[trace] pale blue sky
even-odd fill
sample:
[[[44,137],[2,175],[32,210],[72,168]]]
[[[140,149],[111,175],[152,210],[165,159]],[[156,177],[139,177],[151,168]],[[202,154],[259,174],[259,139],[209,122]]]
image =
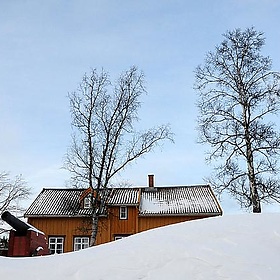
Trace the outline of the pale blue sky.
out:
[[[147,174],[154,173],[157,185],[187,185],[204,183],[203,178],[210,173],[210,167],[205,165],[204,156],[207,147],[197,144],[196,120],[197,112],[195,105],[196,95],[193,89],[194,75],[193,71],[198,64],[202,63],[206,53],[221,42],[223,33],[230,29],[255,26],[257,30],[264,32],[267,39],[263,54],[271,56],[275,70],[280,71],[280,2],[276,0],[196,0],[192,1],[180,0],[151,0],[133,1],[124,0],[46,1],[0,0],[0,170],[10,171],[12,175],[22,174],[33,189],[34,196],[38,194],[43,187],[64,187],[68,176],[67,172],[61,169],[63,158],[70,143],[70,119],[67,93],[76,89],[84,73],[91,69],[105,67],[114,81],[121,72],[136,64],[145,73],[148,95],[144,96],[140,117],[139,128],[146,128],[164,123],[170,123],[175,136],[175,144],[168,143],[128,168],[117,181],[125,180],[135,185],[147,185]],[[221,204],[226,211],[232,211],[232,203],[226,201]]]

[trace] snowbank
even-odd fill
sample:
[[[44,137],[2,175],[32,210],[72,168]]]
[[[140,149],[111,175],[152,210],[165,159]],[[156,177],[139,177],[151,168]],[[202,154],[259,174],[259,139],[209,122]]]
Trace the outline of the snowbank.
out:
[[[61,255],[30,258],[10,258],[0,257],[0,278],[5,280],[18,278],[23,280],[32,279],[45,280],[62,279],[73,280],[79,279],[83,280],[92,279],[114,280],[119,279],[124,280],[143,279],[147,280],[168,279],[188,279],[192,280],[199,279],[216,280],[223,279],[261,279],[268,280],[279,279],[280,271],[280,214],[245,214],[241,215],[226,216],[188,222],[148,231],[121,240],[76,252]]]

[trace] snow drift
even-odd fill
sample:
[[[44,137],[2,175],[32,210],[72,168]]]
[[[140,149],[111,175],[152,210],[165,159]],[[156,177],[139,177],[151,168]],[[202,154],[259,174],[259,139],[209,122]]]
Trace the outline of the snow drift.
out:
[[[228,279],[263,279],[268,280],[279,279],[280,271],[280,214],[246,214],[242,215],[225,216],[183,223],[147,231],[124,239],[77,252],[43,257],[25,258],[10,258],[0,257],[0,278],[4,280],[13,279],[20,279],[24,280],[31,279],[44,280],[55,279],[108,280],[120,279],[124,280],[143,279],[151,280],[164,279],[205,279],[209,280]]]

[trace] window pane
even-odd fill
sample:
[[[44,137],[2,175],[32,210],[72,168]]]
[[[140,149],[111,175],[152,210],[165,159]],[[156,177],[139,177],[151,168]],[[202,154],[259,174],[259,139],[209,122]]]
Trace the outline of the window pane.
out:
[[[91,205],[91,200],[89,196],[87,197],[85,197],[84,200],[84,208],[89,209]]]
[[[120,209],[120,219],[127,219],[127,207],[123,206],[121,206]]]
[[[88,248],[89,246],[89,237],[75,237],[74,240],[74,250],[76,251],[81,249]]]
[[[52,237],[50,238],[49,239],[49,247],[51,254],[59,253],[63,253],[63,244],[64,238],[62,237]]]

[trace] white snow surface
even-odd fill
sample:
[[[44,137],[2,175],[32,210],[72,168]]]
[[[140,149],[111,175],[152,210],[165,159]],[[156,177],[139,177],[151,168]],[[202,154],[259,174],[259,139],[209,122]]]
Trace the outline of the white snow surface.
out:
[[[24,280],[31,279],[42,280],[65,279],[70,280],[74,279],[109,280],[119,279],[124,280],[142,279],[149,280],[170,279],[174,280],[185,279],[193,280],[198,279],[216,280],[223,279],[250,280],[256,279],[273,280],[280,279],[280,214],[273,214],[253,214],[231,215],[187,222],[151,230],[116,241],[80,251],[67,254],[28,258],[14,258],[0,257],[0,279],[11,280],[19,279]]]
[[[168,204],[168,201],[164,200],[161,201],[155,198],[153,200],[149,199],[151,198],[143,197],[141,201],[141,211],[145,213],[145,212],[152,213],[150,212],[155,213],[168,212],[168,210],[172,210],[174,207],[174,205],[170,204]]]

